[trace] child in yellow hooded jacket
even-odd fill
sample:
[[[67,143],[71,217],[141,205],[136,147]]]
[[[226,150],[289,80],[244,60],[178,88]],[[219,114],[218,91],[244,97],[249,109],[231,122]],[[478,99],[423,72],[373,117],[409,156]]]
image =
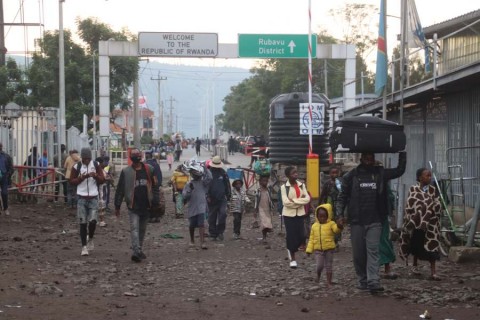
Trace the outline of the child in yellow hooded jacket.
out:
[[[319,282],[321,274],[324,268],[326,269],[327,279],[327,288],[332,285],[333,270],[332,272],[333,261],[333,257],[335,246],[335,234],[340,234],[343,228],[343,221],[338,219],[337,223],[333,221],[333,212],[331,204],[322,204],[315,209],[315,223],[312,225],[309,240],[306,251],[307,254],[315,253],[316,263],[316,269],[317,275],[316,282]]]

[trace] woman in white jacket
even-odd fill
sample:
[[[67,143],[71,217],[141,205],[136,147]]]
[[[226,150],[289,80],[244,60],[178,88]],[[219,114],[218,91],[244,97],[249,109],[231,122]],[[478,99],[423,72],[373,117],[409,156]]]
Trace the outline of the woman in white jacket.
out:
[[[298,176],[297,170],[293,167],[290,166],[285,169],[285,174],[288,180],[281,188],[281,193],[283,206],[282,213],[285,225],[287,250],[290,262],[290,268],[297,268],[297,263],[295,258],[295,254],[300,246],[305,246],[304,221],[306,214],[304,206],[310,202],[310,197],[306,189],[305,184],[297,180]]]

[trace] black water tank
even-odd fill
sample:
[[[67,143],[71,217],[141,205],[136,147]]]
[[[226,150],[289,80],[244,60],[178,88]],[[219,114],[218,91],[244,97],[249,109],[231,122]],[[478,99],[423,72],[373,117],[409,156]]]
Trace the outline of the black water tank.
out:
[[[308,93],[295,92],[291,93],[281,94],[272,99],[270,103],[269,144],[269,155],[271,163],[282,163],[296,165],[301,164],[305,164],[305,160],[309,150],[309,138],[308,131],[309,125],[308,100]],[[330,105],[328,98],[322,94],[312,94],[313,126],[313,153],[318,154],[320,161],[320,166],[326,166],[329,164],[328,157],[329,144],[327,132],[328,128],[328,109]]]

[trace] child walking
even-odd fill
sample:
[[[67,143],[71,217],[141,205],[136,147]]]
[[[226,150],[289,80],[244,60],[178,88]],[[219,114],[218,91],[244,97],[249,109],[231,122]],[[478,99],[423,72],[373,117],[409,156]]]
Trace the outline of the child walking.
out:
[[[190,246],[194,247],[194,234],[195,228],[199,228],[200,243],[202,249],[208,249],[204,241],[205,233],[205,219],[207,204],[206,196],[210,183],[212,180],[212,176],[209,170],[204,168],[199,165],[197,165],[190,169],[191,181],[185,185],[182,192],[184,200],[188,203],[188,213],[190,241]]]
[[[323,269],[326,269],[327,281],[327,285],[328,289],[332,285],[333,269],[333,259],[335,247],[335,234],[340,234],[343,228],[343,221],[339,220],[336,224],[333,220],[333,212],[331,204],[322,204],[315,210],[315,223],[312,225],[309,240],[306,251],[309,255],[315,251],[317,277],[315,282],[319,282]]]
[[[167,162],[169,167],[169,171],[171,171],[172,167],[172,166],[174,159],[173,155],[171,151],[170,150],[167,154],[166,159],[167,157]]]
[[[245,190],[242,189],[243,185],[243,181],[240,179],[235,179],[232,183],[232,194],[231,199],[229,205],[229,209],[233,216],[233,231],[235,240],[239,240],[240,238],[241,223],[242,219],[242,215],[245,210],[245,206],[246,202],[251,202],[246,195]]]
[[[271,193],[270,189],[268,188],[269,176],[260,176],[259,183],[259,188],[256,193],[255,202],[255,218],[260,220],[260,228],[262,232],[262,239],[263,243],[267,243],[267,234],[273,231],[272,219],[273,215],[274,207],[272,200]]]

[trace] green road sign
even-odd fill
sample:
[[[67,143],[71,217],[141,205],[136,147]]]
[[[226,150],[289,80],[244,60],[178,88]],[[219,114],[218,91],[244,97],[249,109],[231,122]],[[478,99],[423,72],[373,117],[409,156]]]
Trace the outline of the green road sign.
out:
[[[296,34],[269,34],[238,34],[238,56],[241,58],[308,58],[308,35]],[[311,41],[312,45],[312,57],[315,58],[316,54],[316,35],[312,35]]]

